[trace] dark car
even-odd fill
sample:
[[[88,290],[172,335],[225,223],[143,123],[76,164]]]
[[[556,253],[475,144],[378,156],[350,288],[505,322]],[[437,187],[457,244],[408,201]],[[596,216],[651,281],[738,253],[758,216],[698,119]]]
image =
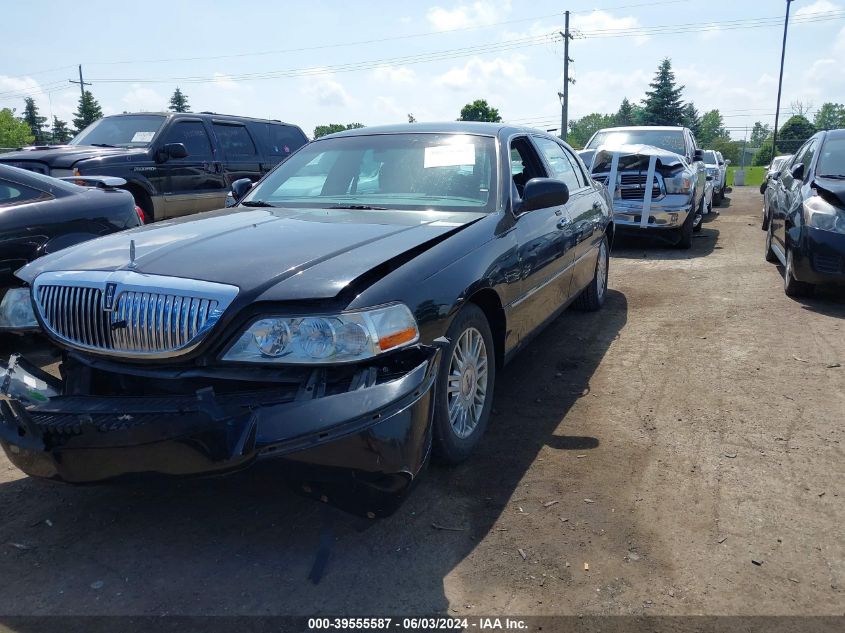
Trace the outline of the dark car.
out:
[[[431,454],[453,464],[468,457],[488,425],[497,370],[571,302],[593,311],[605,302],[613,225],[605,189],[592,181],[568,145],[545,133],[498,124],[450,123],[406,125],[348,131],[311,142],[268,175],[233,208],[122,233],[39,260],[18,273],[31,287],[38,320],[64,352],[62,384],[43,375],[28,378],[43,389],[22,387],[26,367],[15,357],[5,383],[17,399],[1,405],[0,441],[13,463],[29,474],[77,483],[141,472],[188,474],[220,472],[245,467],[259,458],[277,457],[313,492],[362,512],[389,513],[407,492]]]
[[[10,327],[11,312],[17,310],[29,310],[29,291],[22,288],[22,282],[13,275],[15,271],[37,258],[84,241],[140,225],[142,219],[131,195],[114,187],[124,182],[115,178],[88,178],[80,181],[92,186],[81,186],[9,166],[0,165],[0,332]],[[29,325],[33,330],[38,328],[34,319]]]
[[[762,223],[761,227],[765,232],[768,228],[770,213],[769,206],[774,197],[777,187],[777,179],[783,166],[792,158],[792,154],[786,155],[776,156],[766,169],[766,176],[760,187],[760,191],[763,197]]]
[[[811,294],[815,286],[825,284],[845,284],[845,129],[820,132],[809,139],[784,166],[774,182],[774,193],[769,205],[769,215],[765,251],[767,261],[784,264],[784,287],[787,295],[798,296]]]
[[[150,222],[223,207],[229,187],[236,180],[246,178],[256,181],[308,141],[300,127],[274,120],[204,113],[148,113],[115,115],[102,118],[81,131],[68,145],[35,147],[0,155],[0,162],[43,174],[61,177],[96,174],[119,177],[126,180],[125,188],[130,191]]]

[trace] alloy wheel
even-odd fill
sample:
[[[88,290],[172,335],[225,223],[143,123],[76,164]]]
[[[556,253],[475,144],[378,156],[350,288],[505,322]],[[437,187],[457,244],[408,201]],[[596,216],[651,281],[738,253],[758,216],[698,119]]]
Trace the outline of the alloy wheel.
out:
[[[447,386],[447,402],[450,423],[454,432],[459,438],[464,439],[471,435],[480,421],[486,400],[488,376],[488,354],[484,339],[480,331],[473,327],[469,327],[462,332],[454,348],[450,361]]]

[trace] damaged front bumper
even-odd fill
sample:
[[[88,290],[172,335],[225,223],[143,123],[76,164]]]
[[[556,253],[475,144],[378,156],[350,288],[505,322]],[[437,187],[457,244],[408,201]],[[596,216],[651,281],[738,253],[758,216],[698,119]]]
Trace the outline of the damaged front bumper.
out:
[[[188,395],[159,394],[143,396],[99,395],[55,395],[69,391],[65,386],[17,359],[4,369],[6,399],[0,402],[0,444],[13,464],[29,475],[77,483],[94,482],[139,474],[190,475],[218,474],[241,469],[265,458],[277,458],[292,478],[304,482],[303,490],[351,511],[385,516],[394,510],[412,487],[429,456],[435,379],[440,356],[439,348],[422,346],[405,352],[403,368],[367,367],[341,382],[327,387],[328,369],[316,369],[307,373],[299,383],[282,383],[255,391],[216,393],[212,387],[203,387]],[[39,390],[22,393],[34,379],[47,384],[42,396]]]
[[[613,204],[615,225],[620,228],[632,230],[669,229],[677,229],[683,225],[690,213],[694,213],[693,204],[689,196],[676,194],[665,194],[661,199],[652,201],[647,212],[647,216],[643,222],[643,202],[616,199]]]

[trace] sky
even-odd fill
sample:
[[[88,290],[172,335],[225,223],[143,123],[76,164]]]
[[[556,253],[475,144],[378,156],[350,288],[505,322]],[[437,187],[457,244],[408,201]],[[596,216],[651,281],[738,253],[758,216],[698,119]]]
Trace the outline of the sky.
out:
[[[4,35],[0,48],[0,107],[23,109],[25,96],[33,96],[42,114],[70,122],[78,102],[77,63],[105,114],[165,110],[177,85],[188,97],[193,110],[279,119],[300,125],[310,137],[316,124],[358,122],[369,125],[405,122],[410,113],[419,121],[455,120],[463,105],[481,97],[497,108],[504,120],[547,130],[559,128],[563,79],[563,10],[572,11],[570,118],[616,111],[623,97],[639,103],[662,58],[670,57],[685,100],[694,102],[700,113],[718,108],[734,138],[741,139],[754,121],[774,122],[785,0],[599,0],[562,2],[542,0],[471,0],[258,2],[250,0],[123,3],[86,0],[84,11],[69,21],[33,20],[31,4],[19,2],[4,5]],[[824,101],[845,102],[845,0],[795,0],[792,4],[781,108],[781,123],[795,101],[810,107],[810,117]],[[66,14],[66,3],[46,2],[38,10],[45,16]]]

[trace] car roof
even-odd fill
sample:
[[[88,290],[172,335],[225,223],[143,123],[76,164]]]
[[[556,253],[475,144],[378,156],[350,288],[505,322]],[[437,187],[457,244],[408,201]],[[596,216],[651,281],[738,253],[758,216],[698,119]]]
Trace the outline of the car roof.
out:
[[[411,123],[365,127],[347,130],[324,136],[319,138],[335,138],[349,136],[362,136],[380,134],[422,133],[429,134],[468,134],[488,136],[498,136],[502,134],[519,133],[525,133],[540,134],[550,136],[547,132],[538,129],[516,126],[504,123],[454,121],[449,122]]]
[[[227,118],[244,121],[263,123],[274,123],[299,128],[296,124],[286,122],[276,119],[251,117],[236,115],[218,113],[206,111],[200,112],[186,112],[182,113],[170,112],[146,112],[122,113],[110,115],[104,118],[120,116],[159,116],[172,117],[179,116],[203,118],[214,118],[223,119]]]
[[[827,131],[827,139],[834,138],[838,139],[845,138],[845,129],[836,129]]]

